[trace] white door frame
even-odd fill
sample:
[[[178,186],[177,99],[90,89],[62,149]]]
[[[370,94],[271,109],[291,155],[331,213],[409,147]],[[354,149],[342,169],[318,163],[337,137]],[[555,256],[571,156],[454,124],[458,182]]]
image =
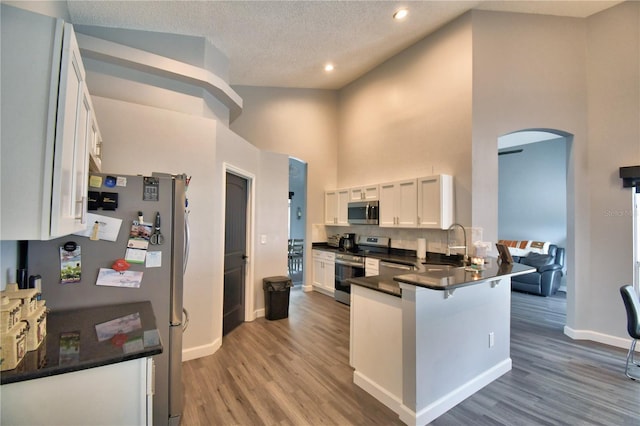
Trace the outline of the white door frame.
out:
[[[244,321],[252,321],[256,319],[255,310],[255,301],[253,288],[254,276],[254,260],[255,248],[253,243],[255,232],[255,184],[256,178],[254,174],[226,162],[223,162],[222,172],[223,174],[223,182],[226,182],[226,174],[230,173],[247,180],[247,209],[246,228],[247,232],[246,239],[247,254],[248,258],[245,267],[244,297],[245,303]],[[222,185],[224,193],[222,199],[226,203],[226,185]],[[226,211],[226,204],[221,211]]]

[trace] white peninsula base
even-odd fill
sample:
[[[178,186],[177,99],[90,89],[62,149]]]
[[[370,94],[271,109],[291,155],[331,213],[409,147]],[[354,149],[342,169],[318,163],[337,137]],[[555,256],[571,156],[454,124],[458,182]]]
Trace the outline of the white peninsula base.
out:
[[[153,359],[149,357],[136,359],[94,368],[14,383],[2,385],[1,425],[77,425],[112,426],[116,425],[149,426],[153,424]]]
[[[402,298],[357,285],[351,285],[351,346],[350,361],[354,369],[354,382],[398,414],[401,420],[408,425],[426,425],[494,380],[511,370],[510,347],[510,275],[489,279],[452,290],[437,290],[401,283]]]

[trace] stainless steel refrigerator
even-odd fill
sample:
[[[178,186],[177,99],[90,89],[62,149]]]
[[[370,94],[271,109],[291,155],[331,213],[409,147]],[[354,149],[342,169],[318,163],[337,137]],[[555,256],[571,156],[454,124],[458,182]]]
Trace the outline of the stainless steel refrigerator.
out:
[[[155,393],[153,397],[153,425],[179,425],[183,404],[181,375],[183,326],[189,321],[183,308],[183,276],[188,254],[188,215],[186,203],[186,188],[188,181],[185,175],[174,176],[154,173],[152,179],[139,176],[92,174],[89,189],[92,198],[100,196],[106,209],[117,193],[117,209],[111,210],[99,209],[88,213],[122,220],[116,240],[91,240],[91,231],[89,237],[72,235],[49,241],[28,241],[28,271],[30,275],[39,274],[42,278],[42,296],[50,309],[54,310],[151,300],[163,346],[163,353],[153,357],[155,362]],[[130,263],[129,271],[143,271],[139,288],[116,287],[95,285],[100,268],[110,268],[117,259],[125,258],[134,221],[139,221],[140,212],[145,223],[155,224],[156,214],[160,219],[160,231],[165,240],[161,244],[148,246],[147,251],[154,252],[155,265]],[[68,242],[75,242],[80,248],[81,273],[79,282],[61,283],[61,247]],[[89,230],[98,232],[98,237],[106,238],[112,229],[100,228],[111,221],[88,223]]]

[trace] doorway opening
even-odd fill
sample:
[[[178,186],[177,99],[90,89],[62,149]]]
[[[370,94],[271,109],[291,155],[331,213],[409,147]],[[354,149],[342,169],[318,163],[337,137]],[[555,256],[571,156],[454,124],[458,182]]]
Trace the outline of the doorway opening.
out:
[[[289,157],[289,209],[288,232],[288,274],[291,279],[294,286],[302,286],[304,279],[304,275],[306,232],[307,172],[307,163],[295,158]]]
[[[568,291],[567,280],[568,213],[571,209],[567,179],[572,138],[568,133],[555,130],[526,129],[498,137],[499,180],[498,191],[498,239],[516,242],[518,254],[525,256],[530,252],[549,253],[549,246],[553,245],[564,250],[562,258],[555,256],[554,262],[562,262],[562,270],[551,278],[551,274],[544,276],[540,275],[540,285],[545,278],[544,286],[550,286],[549,281],[553,282],[551,297],[564,298],[563,311],[566,315],[566,300],[573,295]],[[538,249],[530,249],[532,245],[538,247],[540,242],[545,244]],[[527,292],[528,288],[519,290]],[[514,284],[514,291],[518,289]]]

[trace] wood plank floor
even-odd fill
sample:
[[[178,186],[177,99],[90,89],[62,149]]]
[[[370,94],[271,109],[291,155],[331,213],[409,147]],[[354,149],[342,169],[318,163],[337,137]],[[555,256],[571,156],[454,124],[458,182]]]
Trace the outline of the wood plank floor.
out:
[[[299,287],[292,289],[289,318],[276,321],[259,320],[243,324],[224,338],[222,348],[213,355],[184,363],[185,405],[182,426],[213,425],[401,425],[397,415],[353,384],[352,371],[348,364],[349,308],[317,292],[303,293]],[[512,370],[434,421],[436,425],[640,425],[640,382],[633,382],[623,375],[626,351],[595,343],[571,340],[562,333],[565,320],[564,293],[546,298],[512,292]]]

